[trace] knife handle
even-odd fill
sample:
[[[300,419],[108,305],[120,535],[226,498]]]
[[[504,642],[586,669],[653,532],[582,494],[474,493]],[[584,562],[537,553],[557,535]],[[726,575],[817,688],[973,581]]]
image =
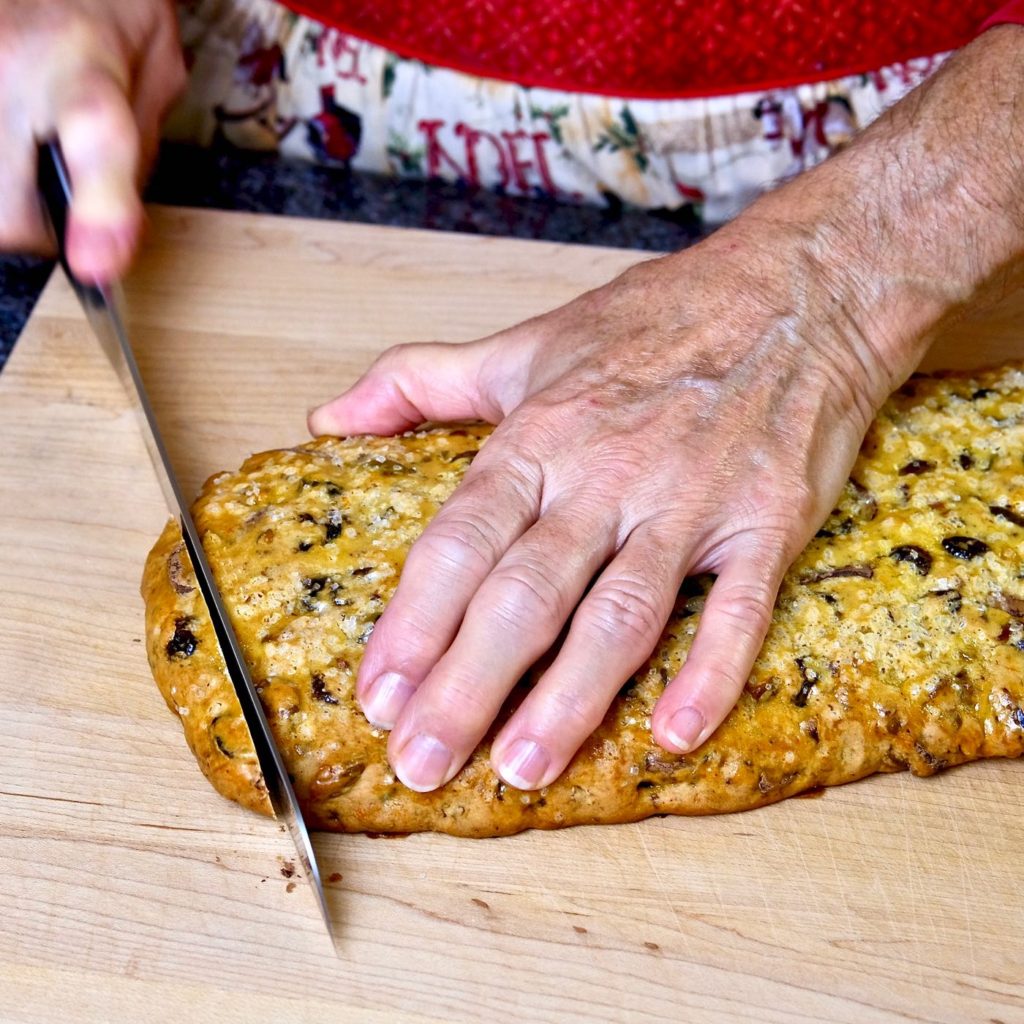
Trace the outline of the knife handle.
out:
[[[70,177],[59,141],[51,138],[39,145],[37,159],[38,163],[37,182],[44,211],[53,229],[59,261],[69,281],[83,303],[92,306],[102,305],[104,299],[99,287],[82,282],[72,271],[67,260],[66,241],[67,224],[72,197]]]

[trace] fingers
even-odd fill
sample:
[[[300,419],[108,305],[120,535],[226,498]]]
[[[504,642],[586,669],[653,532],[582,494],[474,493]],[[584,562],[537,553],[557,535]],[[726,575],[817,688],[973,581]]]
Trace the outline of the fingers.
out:
[[[684,754],[702,744],[720,724],[738,700],[766,635],[774,603],[787,563],[786,559],[778,546],[752,540],[733,550],[713,586],[705,604],[697,634],[683,668],[661,696],[652,715],[652,730],[655,740],[667,750]]]
[[[459,770],[487,731],[516,681],[555,641],[563,625],[614,542],[615,526],[592,516],[587,518],[554,507],[514,545],[480,586],[468,608],[454,642],[411,697],[389,739],[389,758],[398,777],[413,790],[429,791],[445,783]]]
[[[50,242],[36,193],[36,147],[41,141],[56,137],[62,146],[70,175],[73,194],[66,239],[71,269],[85,281],[103,283],[123,272],[139,239],[142,217],[139,195],[142,137],[149,152],[155,151],[160,117],[183,82],[183,68],[173,11],[167,0],[141,0],[128,4],[49,1],[0,5],[0,194],[0,249],[50,249]]]
[[[35,151],[28,134],[23,137],[11,137],[0,124],[0,218],[0,250],[19,252],[48,252],[51,248],[37,195]]]
[[[177,29],[177,20],[169,8],[154,29],[146,59],[142,60],[135,70],[134,96],[132,100],[133,112],[140,136],[141,170],[140,180],[148,171],[155,160],[158,151],[161,124],[171,107],[185,90],[188,79]]]
[[[113,9],[112,20],[71,26],[64,46],[70,57],[48,72],[46,87],[50,107],[45,116],[60,140],[71,178],[73,197],[66,240],[71,268],[81,278],[102,283],[123,274],[140,240],[143,218],[139,187],[157,151],[161,119],[187,82],[172,6],[157,2],[144,8]]]
[[[602,719],[622,683],[644,662],[658,641],[670,613],[688,562],[689,546],[680,535],[673,536],[651,528],[642,528],[632,535],[580,605],[558,657],[496,738],[491,753],[492,765],[505,782],[520,789],[539,789],[554,781]]]
[[[483,449],[456,493],[442,508],[409,553],[398,588],[376,625],[359,670],[356,691],[368,720],[381,727],[392,728],[410,697],[452,642],[471,598],[508,549],[538,518],[541,486],[539,475],[508,461],[492,465]],[[502,516],[493,515],[494,509],[502,509]]]
[[[397,346],[385,352],[351,388],[340,396],[310,412],[308,419],[309,430],[315,436],[326,434],[343,435],[363,433],[393,434],[408,429],[427,420],[448,421],[466,419],[482,419],[496,423],[502,415],[482,392],[479,378],[481,369],[491,349],[490,341],[484,340],[466,344],[422,343]]]
[[[112,71],[93,66],[70,78],[57,90],[54,122],[71,178],[73,195],[66,240],[69,262],[76,275],[86,281],[103,283],[121,275],[127,268],[141,232],[142,208],[137,185],[140,163],[140,140],[136,121],[123,85]]]

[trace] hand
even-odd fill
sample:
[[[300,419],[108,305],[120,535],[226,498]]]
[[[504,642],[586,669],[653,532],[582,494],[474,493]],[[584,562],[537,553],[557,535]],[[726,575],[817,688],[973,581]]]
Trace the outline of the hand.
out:
[[[655,707],[651,725],[655,740],[670,751],[685,752],[703,743],[735,703],[762,642],[782,573],[832,506],[873,413],[918,362],[937,323],[1024,280],[1024,83],[1023,29],[1009,25],[986,32],[836,157],[766,197],[705,242],[681,254],[641,264],[613,282],[545,316],[469,345],[412,345],[389,350],[348,392],[310,414],[313,434],[394,433],[424,421],[479,418],[499,424],[456,490],[411,550],[399,586],[370,639],[356,685],[367,718],[390,729],[389,758],[405,785],[426,792],[451,779],[486,732],[513,684],[571,626],[553,661],[492,744],[492,762],[506,783],[529,790],[553,781],[599,721],[617,690],[651,652],[686,574],[717,573],[686,663]]]
[[[160,120],[186,79],[170,0],[0,0],[0,250],[47,251],[50,247],[36,192],[36,148],[39,141],[56,134],[62,145],[75,193],[67,233],[68,255],[73,271],[84,280],[102,283],[123,273],[139,240],[143,213],[137,187],[157,150]]]
[[[651,723],[655,739],[668,750],[689,751],[706,739],[735,704],[764,638],[781,576],[834,504],[873,412],[888,393],[888,378],[836,314],[827,281],[816,281],[800,263],[801,242],[775,229],[763,234],[735,225],[688,252],[638,265],[617,280],[537,319],[471,345],[412,345],[389,350],[349,392],[311,414],[313,433],[392,433],[431,420],[477,418],[500,423],[449,500],[412,549],[397,590],[369,641],[356,692],[370,721],[392,730],[388,752],[398,777],[414,790],[430,790],[451,779],[480,741],[515,682],[555,642],[568,619],[572,624],[556,658],[492,745],[493,766],[509,785],[531,790],[552,783],[601,719],[622,683],[650,656],[686,574],[717,573],[688,662],[660,699]]]

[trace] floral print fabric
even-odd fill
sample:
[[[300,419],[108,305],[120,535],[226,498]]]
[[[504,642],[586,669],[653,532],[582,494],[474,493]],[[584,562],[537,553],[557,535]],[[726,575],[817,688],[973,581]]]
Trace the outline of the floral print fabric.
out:
[[[688,206],[695,217],[713,225],[731,217],[764,190],[822,161],[938,67],[944,54],[831,81],[703,99],[650,100],[567,93],[480,78],[402,58],[388,50],[293,13],[272,0],[188,0],[179,5],[183,41],[191,73],[188,92],[168,123],[167,134],[176,139],[278,151],[289,156],[401,177],[437,177],[516,195],[541,196],[568,202],[621,202],[644,208],[678,210]]]

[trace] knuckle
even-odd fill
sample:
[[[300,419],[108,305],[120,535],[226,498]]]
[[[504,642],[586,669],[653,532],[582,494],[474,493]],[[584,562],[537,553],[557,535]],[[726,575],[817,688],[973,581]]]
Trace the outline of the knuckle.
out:
[[[799,553],[805,542],[805,530],[811,528],[816,521],[811,514],[803,512],[798,505],[777,500],[754,507],[741,500],[733,503],[730,508],[726,531],[727,536],[734,540],[742,539],[742,547],[749,552],[759,571],[774,570],[776,566],[789,563]]]
[[[528,400],[513,410],[503,421],[496,432],[496,437],[500,442],[503,460],[532,474],[538,453],[561,453],[576,437],[579,427],[579,419],[569,420],[564,405],[544,400],[541,395]]]
[[[184,94],[189,81],[189,73],[186,66],[182,49],[175,36],[165,34],[166,42],[152,55],[152,59],[158,61],[161,71],[154,87],[162,110],[166,109]]]
[[[526,515],[529,511],[535,518],[539,513],[543,474],[536,460],[507,443],[500,437],[496,443],[492,436],[483,446],[469,468],[459,489],[464,500],[471,500],[488,509],[500,508]]]
[[[638,448],[621,446],[617,450],[606,451],[596,459],[594,468],[599,478],[603,477],[611,484],[630,482],[648,477],[650,473],[650,453],[643,454]]]
[[[564,743],[567,731],[579,735],[581,739],[591,734],[600,724],[605,712],[596,702],[591,694],[577,689],[560,689],[553,690],[545,696],[552,710],[551,719],[557,729],[560,741]],[[568,719],[568,731],[565,725]]]
[[[388,654],[388,664],[405,671],[418,664],[429,660],[429,653],[437,644],[437,631],[433,628],[434,618],[415,603],[403,608],[399,603],[393,600],[374,627],[372,639],[375,648],[386,647]]]
[[[514,443],[510,443],[504,438],[500,438],[498,444],[491,439],[483,446],[468,473],[463,487],[471,489],[488,501],[492,508],[495,501],[510,501],[518,507],[530,507],[539,513],[540,495],[542,491],[543,471],[533,454]]]
[[[619,644],[638,645],[653,645],[661,629],[666,612],[666,603],[645,580],[637,578],[623,577],[597,585],[586,603],[590,628]]]
[[[803,544],[793,518],[781,512],[776,520],[763,523],[756,533],[756,566],[764,575],[774,571],[776,567],[786,563],[796,556]]]
[[[760,640],[767,630],[771,618],[772,606],[767,593],[755,585],[738,583],[730,586],[726,593],[720,596],[713,606],[714,617],[732,632],[750,640]]]
[[[586,457],[576,459],[561,469],[561,473],[570,481],[574,491],[597,503],[617,506],[629,501],[642,506],[652,492],[652,464],[658,464],[649,451],[644,458],[634,439],[602,439],[601,443],[588,450]],[[572,433],[567,431],[567,436],[572,437]]]
[[[52,5],[48,16],[41,18],[35,27],[38,39],[43,45],[44,60],[51,66],[55,60],[62,62],[62,66],[79,65],[83,61],[107,56],[119,52],[119,48],[110,34],[110,27],[77,5],[62,5]]]
[[[119,103],[112,87],[94,85],[84,87],[66,109],[66,121],[61,130],[62,140],[67,148],[87,148],[98,152],[108,149],[122,150],[125,145],[125,139],[134,135],[135,125],[125,102]]]
[[[406,365],[422,346],[420,343],[409,342],[398,344],[390,347],[380,354],[373,365],[373,369],[382,372],[393,373]]]
[[[465,573],[480,577],[488,572],[501,555],[501,541],[493,525],[485,515],[465,509],[436,520],[413,547],[408,560],[412,571],[418,573],[426,569],[449,577]]]
[[[814,515],[819,503],[817,490],[803,475],[779,464],[777,459],[767,458],[767,468],[763,467],[757,472],[751,473],[741,495],[733,500],[731,519],[751,528],[767,525],[774,528],[792,530],[794,525],[809,521]]]
[[[708,719],[707,725],[713,726],[718,724],[735,701],[744,687],[745,677],[732,673],[719,665],[711,664],[702,666],[701,673],[705,686],[701,688],[707,693],[714,695],[710,708],[705,700],[701,702]]]
[[[459,674],[449,675],[431,695],[431,708],[420,708],[418,714],[423,721],[429,718],[428,729],[455,749],[471,745],[475,733],[484,725],[489,724],[497,710],[496,703],[488,689],[482,685],[478,677]]]
[[[54,5],[54,24],[62,26],[67,36],[72,37],[79,37],[90,41],[94,40],[97,34],[97,24],[95,15],[90,15],[81,5],[75,4]]]
[[[541,568],[520,563],[495,570],[488,581],[488,589],[493,595],[492,614],[506,626],[527,631],[539,630],[556,622],[560,626],[568,611],[566,598],[560,593],[557,585]]]

